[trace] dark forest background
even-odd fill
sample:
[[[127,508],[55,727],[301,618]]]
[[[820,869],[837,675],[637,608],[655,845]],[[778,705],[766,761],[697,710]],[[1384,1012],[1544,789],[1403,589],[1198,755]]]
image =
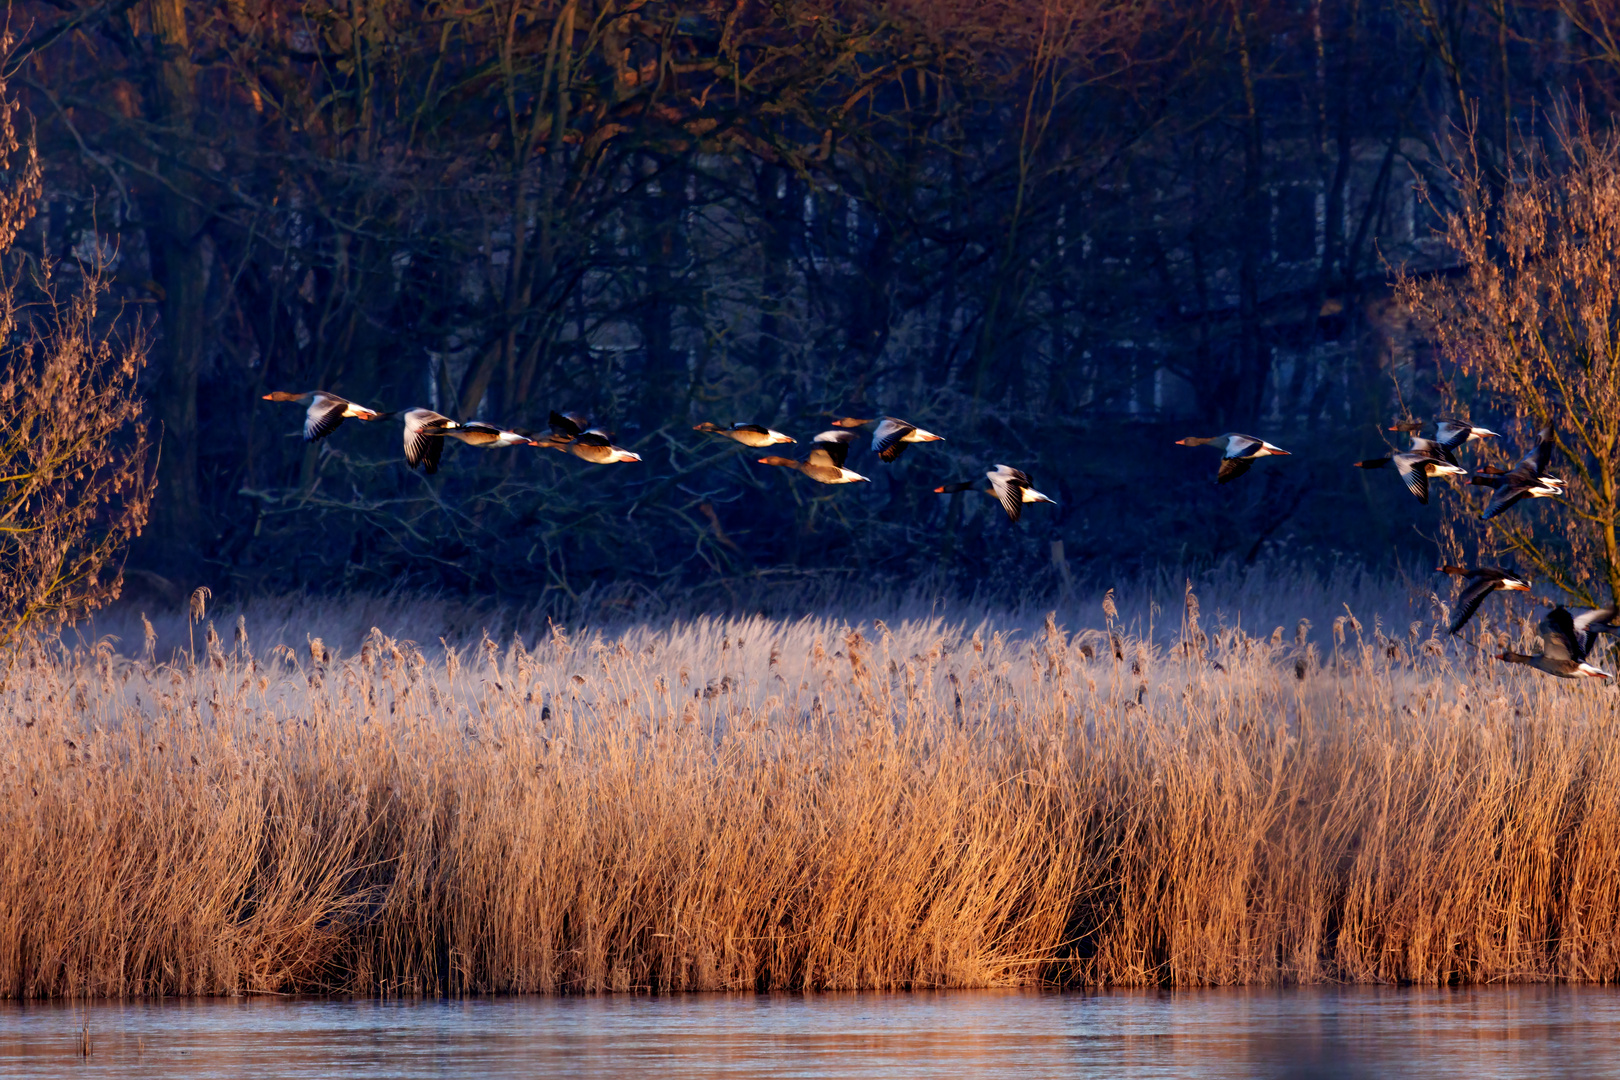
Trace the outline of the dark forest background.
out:
[[[154,517],[130,559],[132,586],[174,596],[202,582],[224,592],[411,585],[505,596],[805,578],[901,581],[928,575],[966,589],[1058,588],[1097,572],[1295,555],[1377,561],[1416,556],[1437,521],[1390,476],[1347,467],[1379,451],[1392,414],[1432,408],[1436,359],[1391,298],[1392,267],[1446,274],[1448,254],[1432,235],[1447,207],[1445,172],[1465,131],[1509,183],[1516,144],[1548,138],[1550,116],[1582,107],[1604,126],[1620,92],[1620,0],[991,0],[544,0],[529,2],[54,0],[12,7],[14,86],[36,122],[47,200],[11,258],[56,261],[64,278],[100,264],[121,319],[150,327],[156,345],[143,382],[163,436]],[[645,462],[601,468],[550,451],[449,448],[436,478],[404,468],[398,423],[348,423],[322,444],[302,444],[300,409],[261,401],[263,392],[321,388],[388,410],[424,404],[455,417],[542,429],[549,409],[590,412]],[[883,466],[864,446],[849,461],[875,483],[831,489],[753,462],[759,454],[690,430],[698,420],[766,422],[807,441],[830,414],[899,415],[948,437]],[[1024,468],[1060,506],[1035,506],[1013,527],[990,499],[931,493],[1001,462]],[[1295,452],[1216,488],[1214,452],[1172,445],[1179,436],[1256,433]]]

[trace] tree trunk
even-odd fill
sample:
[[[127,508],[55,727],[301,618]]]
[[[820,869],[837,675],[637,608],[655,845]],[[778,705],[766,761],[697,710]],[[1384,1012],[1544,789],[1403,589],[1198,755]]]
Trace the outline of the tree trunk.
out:
[[[193,196],[191,176],[170,164],[164,170],[167,185],[157,189],[159,231],[155,245],[162,262],[161,283],[164,290],[158,358],[161,365],[155,412],[162,425],[159,483],[148,547],[156,562],[178,570],[195,555],[204,532],[198,485],[198,372],[203,349],[207,273],[201,248],[202,208]],[[168,150],[172,160],[185,158],[190,149],[186,136],[195,118],[195,83],[183,0],[150,0],[152,27],[159,48],[155,83],[162,124],[170,130]]]

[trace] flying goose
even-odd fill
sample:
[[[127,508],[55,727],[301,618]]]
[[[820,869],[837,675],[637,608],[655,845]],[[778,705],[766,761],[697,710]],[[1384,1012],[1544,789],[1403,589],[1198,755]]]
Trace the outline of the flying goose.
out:
[[[542,444],[527,435],[516,431],[501,428],[487,423],[477,421],[459,425],[453,429],[447,429],[443,432],[444,436],[455,438],[468,445],[483,448],[494,448],[521,445],[538,446]]]
[[[1570,612],[1561,605],[1554,609],[1542,620],[1539,629],[1543,639],[1543,650],[1541,654],[1522,654],[1506,650],[1496,658],[1505,662],[1530,666],[1560,678],[1594,678],[1613,679],[1611,674],[1585,662],[1586,651],[1578,636],[1578,629]]]
[[[936,441],[943,441],[943,437],[919,428],[902,419],[890,416],[876,419],[841,418],[833,421],[835,427],[847,429],[872,427],[872,448],[883,462],[892,463],[904,452],[907,444]]]
[[[614,445],[612,433],[593,428],[580,432],[558,448],[569,452],[583,460],[596,464],[606,464],[642,461],[640,455]],[[541,442],[536,445],[547,445]]]
[[[1524,499],[1561,496],[1564,491],[1564,480],[1546,473],[1553,448],[1552,427],[1542,428],[1536,449],[1505,473],[1474,476],[1469,482],[1474,485],[1493,487],[1496,491],[1481,516],[1481,520],[1488,520],[1498,515]]]
[[[265,401],[308,403],[304,427],[304,442],[313,442],[325,437],[337,428],[345,418],[355,418],[367,421],[375,421],[391,415],[363,407],[327,391],[315,390],[299,393],[276,391],[262,395]]]
[[[1475,426],[1466,421],[1449,418],[1442,418],[1435,421],[1436,434],[1434,439],[1447,449],[1454,449],[1466,443],[1486,438],[1499,437],[1499,434],[1487,428]],[[1403,431],[1415,436],[1425,425],[1421,420],[1400,420],[1393,423],[1387,430],[1394,431]]]
[[[1486,428],[1473,425],[1466,421],[1451,419],[1440,419],[1436,422],[1436,440],[1448,448],[1456,448],[1468,442],[1500,437],[1498,433]]]
[[[852,431],[837,430],[823,432],[815,436],[812,447],[804,462],[776,456],[759,458],[759,463],[796,469],[811,479],[824,484],[838,484],[871,481],[867,478],[844,467],[850,445],[858,438]]]
[[[421,463],[429,475],[436,473],[443,447],[443,435],[462,426],[451,419],[429,409],[417,407],[403,413],[404,431],[404,453],[408,466],[414,470]]]
[[[974,481],[962,482],[943,485],[934,489],[935,493],[953,493],[970,490],[981,490],[996,497],[1011,520],[1016,523],[1020,520],[1023,504],[1043,502],[1056,504],[1054,500],[1034,489],[1029,474],[999,463],[994,470],[985,473],[992,486],[988,489],[977,489]]]
[[[1224,484],[1244,474],[1257,458],[1267,456],[1288,456],[1289,452],[1256,437],[1234,433],[1228,433],[1219,436],[1207,438],[1189,437],[1177,440],[1177,445],[1192,446],[1210,445],[1222,449],[1223,456],[1217,475],[1217,483]]]
[[[757,448],[778,444],[793,443],[797,440],[783,433],[758,424],[748,423],[733,423],[726,427],[722,427],[707,421],[694,426],[693,430],[717,435],[731,439],[746,446]]]
[[[1529,582],[1520,577],[1499,568],[1481,567],[1472,569],[1451,565],[1442,565],[1438,571],[1470,579],[1458,600],[1458,607],[1449,629],[1450,634],[1455,635],[1471,619],[1488,595],[1495,591],[1528,591],[1531,587]]]
[[[1416,449],[1409,451],[1392,453],[1383,457],[1354,462],[1352,466],[1364,469],[1381,468],[1393,464],[1409,490],[1425,506],[1428,502],[1428,479],[1437,476],[1466,475],[1468,471],[1438,455],[1439,445],[1431,441],[1414,438],[1413,443],[1425,446],[1422,451]]]

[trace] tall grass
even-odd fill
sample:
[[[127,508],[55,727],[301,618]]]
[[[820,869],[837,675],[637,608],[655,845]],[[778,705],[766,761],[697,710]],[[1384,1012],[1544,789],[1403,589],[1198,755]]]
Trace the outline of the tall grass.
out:
[[[1179,984],[1348,980],[1452,981],[1620,978],[1620,761],[1615,692],[1500,666],[1418,624],[1394,634],[1343,616],[1317,634],[1208,626],[1190,592],[1153,635],[1099,626],[1072,633],[1053,621],[1022,631],[935,616],[864,622],[743,617],[423,647],[374,631],[350,652],[313,640],[268,648],[200,626],[196,654],[128,658],[107,643],[31,645],[17,655],[0,695],[0,994],[11,996],[329,992],[383,994],[1091,984]],[[1484,630],[1478,649],[1531,635],[1530,622]]]

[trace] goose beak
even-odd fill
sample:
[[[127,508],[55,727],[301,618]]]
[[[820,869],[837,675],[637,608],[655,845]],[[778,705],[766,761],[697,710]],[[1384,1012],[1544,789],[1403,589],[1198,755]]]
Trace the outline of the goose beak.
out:
[[[934,493],[945,493],[945,486],[940,486],[933,489]]]
[[[1291,453],[1287,451],[1279,449],[1271,449],[1271,456],[1291,456]]]
[[[1529,583],[1518,581],[1512,582],[1504,582],[1501,587],[1505,591],[1529,591],[1531,587]]]
[[[271,400],[273,395],[269,393],[262,396],[262,400]]]

